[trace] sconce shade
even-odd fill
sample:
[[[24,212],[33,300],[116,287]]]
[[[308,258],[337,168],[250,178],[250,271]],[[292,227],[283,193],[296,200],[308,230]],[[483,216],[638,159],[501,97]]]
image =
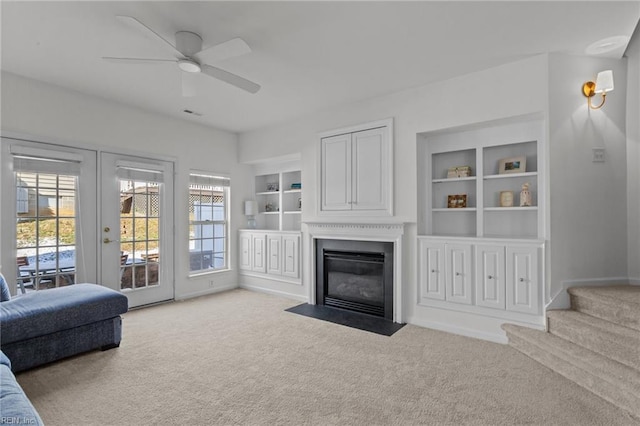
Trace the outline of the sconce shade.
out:
[[[596,82],[595,93],[606,93],[614,90],[614,86],[613,75],[612,70],[606,70],[598,73],[597,75]]]
[[[613,76],[612,70],[606,70],[598,73],[597,75],[596,82],[590,81],[585,82],[582,87],[583,94],[587,97],[588,103],[588,107],[591,109],[600,109],[605,103],[607,92],[613,91],[614,87]],[[591,99],[596,94],[601,94],[602,100],[600,105],[594,106]]]
[[[257,202],[254,200],[246,200],[244,206],[244,214],[248,216],[252,216],[256,214],[257,214]]]

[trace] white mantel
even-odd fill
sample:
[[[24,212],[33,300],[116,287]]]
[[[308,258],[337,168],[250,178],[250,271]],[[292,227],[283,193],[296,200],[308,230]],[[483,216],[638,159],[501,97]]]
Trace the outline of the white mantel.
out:
[[[402,308],[402,240],[404,232],[404,223],[347,223],[325,222],[305,222],[308,237],[306,249],[308,270],[309,294],[309,304],[316,304],[316,267],[315,263],[316,255],[315,248],[317,239],[351,240],[366,241],[393,242],[394,246],[393,279],[393,321],[397,323],[403,323]]]

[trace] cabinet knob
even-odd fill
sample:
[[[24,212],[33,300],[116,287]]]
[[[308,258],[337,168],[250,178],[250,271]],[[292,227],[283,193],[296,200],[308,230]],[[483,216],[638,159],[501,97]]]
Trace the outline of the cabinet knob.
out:
[[[460,276],[462,274],[460,272],[456,272],[455,274],[456,276]]]
[[[432,273],[436,273],[437,271],[434,269],[431,270]]]
[[[489,276],[487,278],[491,280],[491,279],[495,278],[491,275],[487,275]]]
[[[524,282],[526,280],[524,278],[520,278],[519,280],[520,282]]]

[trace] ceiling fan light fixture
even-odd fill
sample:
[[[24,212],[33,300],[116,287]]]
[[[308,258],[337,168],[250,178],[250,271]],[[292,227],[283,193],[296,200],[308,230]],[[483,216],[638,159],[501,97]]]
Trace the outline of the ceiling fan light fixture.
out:
[[[178,65],[180,69],[186,72],[195,73],[197,73],[201,71],[201,69],[200,65],[196,62],[192,60],[186,59],[182,59],[178,61]]]

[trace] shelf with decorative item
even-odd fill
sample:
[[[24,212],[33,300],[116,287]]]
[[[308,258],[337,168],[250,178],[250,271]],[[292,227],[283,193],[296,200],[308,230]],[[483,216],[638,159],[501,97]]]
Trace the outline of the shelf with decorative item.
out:
[[[433,179],[431,182],[435,184],[440,183],[450,183],[459,182],[470,181],[474,181],[478,178],[475,176],[468,176],[470,177],[450,178]]]
[[[464,208],[436,208],[432,209],[432,212],[473,212],[477,211],[477,207],[466,207]]]
[[[535,177],[539,174],[536,172],[523,172],[523,173],[501,174],[487,175],[483,176],[484,181],[485,180],[498,179],[511,179],[516,178],[531,177]]]

